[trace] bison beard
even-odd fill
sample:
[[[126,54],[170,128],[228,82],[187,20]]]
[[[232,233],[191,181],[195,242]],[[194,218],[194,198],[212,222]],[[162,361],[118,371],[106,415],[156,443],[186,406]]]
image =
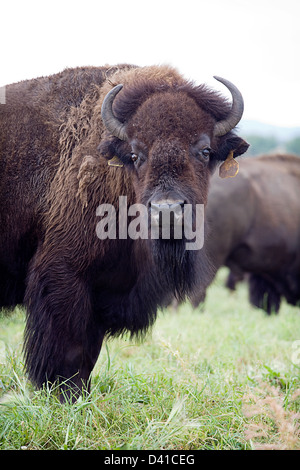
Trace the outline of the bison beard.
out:
[[[205,257],[205,254],[198,251],[194,252],[185,250],[185,245],[186,241],[184,240],[160,240],[155,242],[153,248],[153,255],[155,264],[163,274],[164,286],[163,285],[165,292],[168,292],[171,285],[175,296],[179,300],[184,300],[185,296],[193,291],[200,279],[210,277],[210,266],[208,261]]]
[[[84,386],[89,388],[90,376],[105,337],[129,332],[134,336],[142,335],[155,321],[157,308],[165,305],[173,295],[180,299],[191,295],[195,286],[208,285],[212,272],[204,250],[190,251],[185,249],[185,240],[130,240],[99,240],[96,235],[96,210],[100,203],[117,207],[119,196],[127,195],[128,206],[137,203],[173,204],[174,192],[190,205],[206,204],[209,179],[218,162],[224,161],[229,153],[235,158],[247,150],[248,144],[231,132],[242,116],[243,100],[236,87],[228,81],[220,79],[230,90],[233,98],[232,105],[213,91],[186,81],[176,70],[168,67],[137,67],[122,65],[113,70],[108,67],[70,69],[53,76],[8,86],[5,106],[0,108],[0,147],[2,170],[1,174],[0,199],[4,210],[0,213],[2,230],[0,248],[0,280],[7,271],[11,277],[3,304],[8,300],[11,305],[24,299],[27,311],[25,335],[25,362],[29,377],[39,388],[47,381],[54,383],[59,380],[64,397],[76,398]],[[110,165],[111,160],[119,162],[117,168]],[[124,85],[112,88],[112,83]],[[27,249],[19,252],[22,245]]]

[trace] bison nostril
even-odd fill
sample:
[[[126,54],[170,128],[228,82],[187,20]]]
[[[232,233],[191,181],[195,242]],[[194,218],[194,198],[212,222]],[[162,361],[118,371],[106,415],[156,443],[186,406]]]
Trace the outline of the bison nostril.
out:
[[[178,225],[182,224],[183,220],[183,210],[185,202],[181,200],[159,200],[161,201],[152,202],[150,203],[151,219],[153,224],[157,226],[171,225]]]

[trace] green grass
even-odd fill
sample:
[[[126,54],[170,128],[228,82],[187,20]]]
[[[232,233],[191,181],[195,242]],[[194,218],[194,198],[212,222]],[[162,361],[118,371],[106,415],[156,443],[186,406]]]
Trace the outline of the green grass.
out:
[[[300,350],[300,341],[300,309],[283,303],[279,315],[268,316],[260,310],[252,308],[248,303],[246,286],[241,284],[233,294],[223,287],[226,272],[223,268],[209,290],[205,306],[194,311],[189,304],[181,305],[177,313],[170,310],[161,312],[152,332],[142,344],[133,343],[128,338],[111,340],[103,348],[93,374],[92,392],[74,404],[61,405],[57,400],[55,390],[47,389],[36,391],[27,381],[23,370],[22,347],[24,323],[24,311],[19,307],[10,315],[0,317],[0,449],[111,449],[142,450],[168,449],[185,450],[208,449],[255,449],[259,448],[300,449],[298,412],[300,407]]]

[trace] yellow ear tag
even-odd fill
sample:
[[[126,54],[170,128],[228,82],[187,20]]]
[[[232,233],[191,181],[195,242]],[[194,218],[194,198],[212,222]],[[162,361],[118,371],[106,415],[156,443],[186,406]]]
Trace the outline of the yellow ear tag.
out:
[[[227,158],[222,164],[219,169],[219,176],[222,178],[235,177],[237,174],[239,170],[239,164],[233,157],[233,151],[230,151],[230,152],[227,157]]]
[[[109,161],[108,159],[108,164],[109,166],[118,167],[123,167],[124,165],[120,159],[116,156],[112,157]]]

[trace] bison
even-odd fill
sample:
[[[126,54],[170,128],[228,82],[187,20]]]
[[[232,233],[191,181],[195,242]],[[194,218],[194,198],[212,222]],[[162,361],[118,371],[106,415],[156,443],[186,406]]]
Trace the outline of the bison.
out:
[[[263,309],[269,314],[280,310],[281,296],[294,305],[300,301],[300,159],[297,155],[275,154],[243,159],[239,164],[240,170],[238,175],[230,181],[213,176],[209,193],[206,214],[206,219],[210,235],[206,241],[206,249],[216,269],[224,265],[231,269],[226,286],[233,289],[236,283],[245,277],[249,285],[249,299],[253,305]],[[202,285],[200,291],[193,298],[193,303],[196,307],[204,298]]]
[[[91,372],[98,357],[104,338],[129,332],[133,336],[140,336],[154,323],[158,306],[164,305],[168,296],[175,295],[180,298],[190,294],[196,285],[206,284],[211,275],[210,264],[203,250],[187,250],[185,238],[168,237],[125,237],[123,222],[118,220],[120,196],[127,211],[134,204],[144,205],[151,217],[164,208],[191,206],[195,217],[195,206],[206,204],[210,176],[219,162],[224,162],[229,154],[235,158],[245,152],[249,145],[233,132],[243,113],[243,99],[238,89],[228,80],[217,77],[231,92],[232,103],[205,85],[197,85],[187,80],[174,68],[167,66],[138,67],[122,64],[115,67],[79,67],[46,77],[21,82],[6,86],[6,104],[0,107],[1,242],[0,247],[1,306],[9,306],[24,302],[27,311],[24,346],[25,366],[29,379],[39,388],[47,381],[60,384],[61,396],[76,398],[85,386],[89,389]],[[96,229],[100,211],[106,204],[114,208],[117,222],[116,237],[98,237]],[[183,209],[178,221],[170,220],[170,226],[183,225],[185,214]]]

